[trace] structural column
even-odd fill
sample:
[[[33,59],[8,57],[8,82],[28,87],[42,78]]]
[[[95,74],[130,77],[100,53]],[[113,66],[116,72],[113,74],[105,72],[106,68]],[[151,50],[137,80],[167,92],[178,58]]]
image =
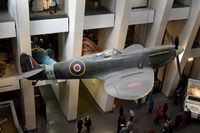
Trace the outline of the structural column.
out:
[[[64,36],[63,40],[65,43],[60,45],[62,45],[60,51],[60,59],[63,60],[67,60],[72,59],[72,58],[81,56],[82,47],[83,29],[84,18],[85,6],[85,0],[68,0],[68,3],[66,3],[67,7],[65,7],[65,11],[68,15],[69,19],[69,33],[63,33],[62,35]],[[73,120],[77,118],[78,98],[79,90],[79,80],[67,80],[66,82],[61,84],[60,89],[60,99],[59,99],[62,110],[68,121],[69,121]]]
[[[149,25],[148,30],[145,46],[146,47],[152,47],[150,46],[160,45],[162,41],[163,35],[164,35],[168,20],[170,12],[171,6],[172,8],[173,0],[150,0],[150,2],[151,2],[149,6],[154,9],[156,10],[156,11],[153,24]]]
[[[106,1],[108,0],[103,0],[102,3],[102,5],[106,7],[112,11],[115,12],[115,20],[114,27],[110,28],[102,29],[99,30],[99,43],[102,47],[104,49],[111,49],[116,48],[114,49],[122,50],[124,47],[127,33],[129,17],[130,17],[131,7],[131,0],[120,0],[112,1],[114,0]],[[103,87],[104,87],[104,82],[100,80],[94,79],[91,80],[92,83],[86,84],[85,84],[88,89],[89,84],[90,84],[94,85],[91,87],[89,87],[93,89],[89,89],[90,92],[94,98],[96,102],[99,106],[104,112],[107,112],[112,110],[114,101],[114,97],[111,96],[106,93]],[[113,7],[113,6],[116,2],[116,7]],[[84,83],[88,82],[90,81],[84,81]]]
[[[26,130],[31,130],[36,129],[36,118],[35,105],[34,88],[32,85],[32,81],[28,80],[27,80],[23,79],[25,80],[20,80],[21,88],[21,95],[22,111],[23,119],[25,126],[28,129]]]
[[[131,6],[131,0],[116,0],[116,7],[114,13],[115,11],[115,21],[114,26],[113,28],[101,29],[99,31],[99,44],[102,45],[103,49],[111,49],[116,48],[114,49],[122,50],[124,47],[128,29],[128,23],[130,18]],[[111,5],[111,7],[106,7],[109,8],[111,10],[113,10]],[[107,5],[109,5],[108,3]]]
[[[29,14],[29,4],[27,0],[19,0],[17,1],[16,2],[16,12],[15,17],[17,36],[17,45],[16,49],[17,53],[16,54],[17,58],[16,59],[17,65],[17,69],[18,73],[21,73],[20,60],[20,55],[23,53],[27,53],[25,54],[31,55],[31,50],[30,31],[30,24],[29,19],[30,21]],[[21,97],[22,109],[25,127],[29,130],[35,129],[36,127],[36,121],[35,106],[34,93],[34,89],[31,83],[31,81],[26,80],[22,80],[20,81],[21,87]]]
[[[197,58],[196,57],[193,61],[193,64],[191,70],[192,68],[191,73],[191,78],[195,79],[200,80],[200,68],[199,70],[200,62],[200,57]]]
[[[200,1],[198,0],[192,0],[191,10],[187,21],[186,22],[181,33],[180,34],[179,38],[180,42],[180,47],[182,47],[184,48],[184,52],[179,56],[180,58],[182,71],[187,61],[188,57],[190,57],[190,51],[192,46],[197,32],[200,24]],[[172,96],[172,95],[176,88],[180,78],[178,74],[177,68],[175,60],[167,66],[167,68],[164,83],[163,81],[163,85],[162,92],[167,96]]]

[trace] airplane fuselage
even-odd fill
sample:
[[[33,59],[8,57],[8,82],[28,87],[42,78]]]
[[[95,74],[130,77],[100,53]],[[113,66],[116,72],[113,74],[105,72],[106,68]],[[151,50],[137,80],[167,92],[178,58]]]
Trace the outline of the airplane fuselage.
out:
[[[60,62],[55,64],[49,65],[44,65],[45,69],[41,72],[28,78],[28,79],[35,80],[57,79],[72,79],[91,78],[95,78],[101,75],[126,69],[136,67],[136,68],[151,67],[156,69],[167,64],[176,57],[175,51],[175,47],[170,45],[166,45],[168,46],[158,46],[150,48],[146,48],[130,51],[119,52],[113,51],[106,51],[99,53],[84,56],[72,59],[72,60]]]

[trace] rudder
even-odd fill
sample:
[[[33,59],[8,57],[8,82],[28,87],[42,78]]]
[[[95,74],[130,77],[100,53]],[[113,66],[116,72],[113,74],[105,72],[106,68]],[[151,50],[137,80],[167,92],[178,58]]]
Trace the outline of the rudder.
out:
[[[33,70],[34,68],[38,68],[39,66],[39,64],[30,56],[24,53],[22,55],[21,53],[20,60],[21,69],[23,73],[29,71]]]

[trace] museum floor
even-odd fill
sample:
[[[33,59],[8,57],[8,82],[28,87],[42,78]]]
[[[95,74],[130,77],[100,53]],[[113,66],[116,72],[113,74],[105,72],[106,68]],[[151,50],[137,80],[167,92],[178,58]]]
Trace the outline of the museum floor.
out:
[[[119,100],[116,101],[116,108],[112,111],[114,112],[107,113],[103,113],[95,103],[93,99],[86,89],[85,89],[83,85],[81,85],[81,87],[79,95],[79,103],[78,116],[87,117],[85,116],[90,115],[92,120],[92,126],[93,124],[91,131],[93,133],[116,133],[118,116],[119,115],[118,110],[119,105],[123,105],[126,119],[128,120],[129,116],[129,109],[137,106],[133,101],[129,101]],[[135,129],[135,133],[142,133],[151,129],[155,129],[156,133],[161,133],[162,131],[163,126],[163,122],[162,120],[160,125],[153,124],[153,120],[155,115],[155,110],[159,105],[163,105],[164,102],[167,102],[169,105],[169,113],[171,117],[171,118],[175,118],[176,113],[181,109],[181,108],[174,105],[172,100],[168,99],[161,94],[155,94],[154,96],[155,102],[154,111],[152,114],[148,114],[147,111],[147,106],[146,104],[142,105],[135,110],[136,114],[136,116],[134,120]],[[62,123],[56,122],[58,123],[50,123],[48,127],[49,131],[47,131],[46,124],[44,119],[42,116],[38,116],[38,130],[33,132],[36,133],[43,133],[47,132],[52,133],[76,133],[76,122],[72,122],[70,123],[66,122]],[[200,127],[200,120],[192,120],[191,124],[185,127],[180,128],[180,129],[175,131],[175,132],[180,133],[199,133]],[[85,128],[82,133],[86,133]]]

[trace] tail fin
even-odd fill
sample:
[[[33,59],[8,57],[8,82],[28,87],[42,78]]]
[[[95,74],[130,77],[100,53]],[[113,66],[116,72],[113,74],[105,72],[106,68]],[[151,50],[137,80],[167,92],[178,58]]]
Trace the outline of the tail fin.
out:
[[[29,71],[33,70],[35,68],[39,68],[39,64],[30,56],[24,53],[22,55],[21,53],[20,60],[21,69],[23,73]]]

